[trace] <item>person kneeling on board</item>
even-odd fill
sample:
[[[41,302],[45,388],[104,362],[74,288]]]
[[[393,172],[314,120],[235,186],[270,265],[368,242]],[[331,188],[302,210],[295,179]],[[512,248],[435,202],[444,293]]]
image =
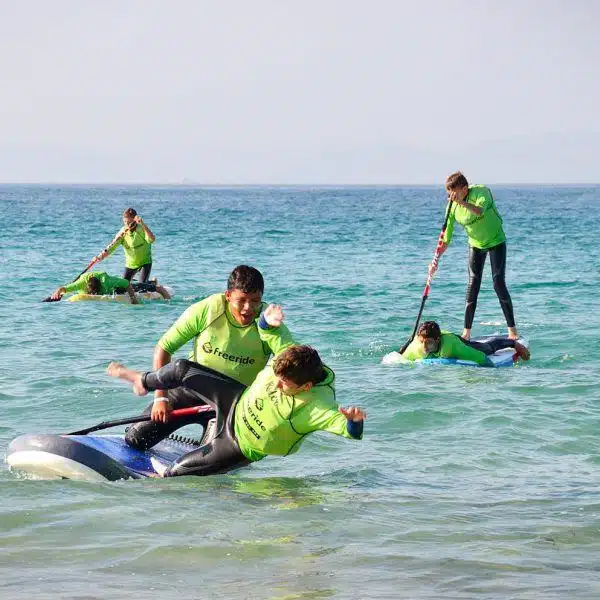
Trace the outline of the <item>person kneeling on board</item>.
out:
[[[481,366],[494,366],[487,356],[505,348],[513,348],[518,358],[529,361],[530,353],[526,346],[515,340],[501,337],[493,338],[486,342],[470,341],[450,332],[442,331],[437,323],[433,321],[426,321],[421,324],[415,338],[402,355],[405,359],[413,361],[429,358],[449,358],[474,362]]]
[[[150,292],[155,291],[161,294],[165,299],[169,299],[170,295],[166,289],[162,286],[152,282],[131,284],[128,280],[121,278],[112,276],[105,272],[90,272],[82,275],[74,282],[64,286],[59,287],[51,296],[51,300],[60,300],[64,294],[75,292],[80,292],[92,295],[110,295],[114,293],[128,293],[132,304],[139,304],[134,292]]]
[[[169,410],[206,403],[214,407],[217,414],[217,434],[210,442],[178,459],[162,473],[164,477],[187,475],[207,475],[226,472],[249,464],[270,455],[284,456],[297,452],[308,433],[321,430],[352,439],[362,439],[365,412],[358,407],[340,408],[335,401],[334,372],[323,364],[316,350],[306,345],[294,345],[282,351],[258,375],[252,384],[247,387],[234,379],[202,365],[183,359],[168,364],[155,371],[143,373],[129,369],[118,363],[111,363],[108,368],[108,374],[132,382],[134,393],[144,395],[153,390],[178,388],[178,394],[170,397]],[[153,429],[146,429],[143,439],[126,438],[129,444],[139,449],[146,449],[156,444],[184,424],[178,419],[165,422],[153,421]]]

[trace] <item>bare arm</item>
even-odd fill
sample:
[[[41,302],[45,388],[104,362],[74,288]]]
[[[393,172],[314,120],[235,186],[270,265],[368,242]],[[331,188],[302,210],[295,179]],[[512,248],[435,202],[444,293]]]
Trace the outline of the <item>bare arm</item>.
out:
[[[129,284],[126,290],[131,300],[131,304],[138,304],[140,303],[136,296],[131,284]]]
[[[151,414],[153,420],[163,422],[167,422],[168,418],[169,409],[166,390],[156,390],[154,402]],[[171,355],[167,352],[158,344],[157,344],[154,351],[153,358],[153,371],[156,371],[162,367],[170,363],[171,359]]]
[[[146,235],[151,243],[155,241],[155,235],[154,235],[146,224],[139,215],[135,217],[135,219],[136,223],[140,224],[143,228]]]

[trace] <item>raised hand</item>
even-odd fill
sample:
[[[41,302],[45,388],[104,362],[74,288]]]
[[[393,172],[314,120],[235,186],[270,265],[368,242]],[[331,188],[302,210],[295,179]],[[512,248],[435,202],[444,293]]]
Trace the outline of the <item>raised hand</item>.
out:
[[[355,422],[359,422],[365,420],[367,416],[366,412],[357,407],[351,406],[347,408],[340,407],[339,411],[348,419]]]
[[[285,316],[281,306],[279,305],[271,304],[267,306],[264,312],[264,317],[268,325],[272,327],[278,327],[283,321]]]

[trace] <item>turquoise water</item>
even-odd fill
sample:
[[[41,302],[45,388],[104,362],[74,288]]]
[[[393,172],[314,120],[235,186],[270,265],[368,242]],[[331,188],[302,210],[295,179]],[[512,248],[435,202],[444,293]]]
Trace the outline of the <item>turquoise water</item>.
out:
[[[494,187],[509,244],[507,279],[521,333],[531,341],[532,361],[516,368],[492,370],[458,367],[381,366],[382,356],[402,343],[412,328],[444,211],[442,188],[293,188],[79,187],[3,186],[0,271],[2,277],[0,389],[0,452],[18,435],[27,432],[60,432],[139,413],[146,403],[103,372],[113,358],[139,369],[148,369],[155,341],[189,304],[224,288],[229,270],[241,262],[259,267],[266,278],[266,298],[284,304],[288,324],[299,340],[313,344],[336,372],[339,403],[362,405],[369,414],[362,443],[320,434],[311,437],[297,455],[283,459],[272,458],[227,476],[98,484],[25,479],[0,465],[0,595],[13,599],[216,598],[600,598],[600,455],[598,275],[598,253],[592,237],[600,230],[600,187]],[[81,271],[119,228],[121,211],[135,206],[156,234],[153,274],[177,291],[174,301],[133,306],[102,303],[40,303],[40,299]],[[424,315],[460,332],[466,279],[466,242],[459,231],[435,279]],[[502,315],[486,269],[473,334],[503,332]],[[120,274],[124,260],[118,252],[101,266],[113,274]]]

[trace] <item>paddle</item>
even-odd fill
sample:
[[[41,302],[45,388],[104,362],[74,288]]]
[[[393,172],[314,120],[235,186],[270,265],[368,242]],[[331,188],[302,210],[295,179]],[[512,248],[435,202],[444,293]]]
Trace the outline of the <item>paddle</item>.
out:
[[[91,432],[116,426],[139,422],[150,421],[152,416],[148,414],[110,421],[106,421],[94,426],[67,434],[68,435],[85,435]],[[193,407],[173,410],[169,414],[169,418],[175,417],[188,416],[200,413],[214,410],[212,406],[206,405],[202,405]]]
[[[401,348],[399,351],[400,355],[405,351],[411,342],[413,341],[417,331],[424,307],[426,301],[428,297],[433,276],[432,274],[428,274],[425,287],[423,294],[421,303],[413,330],[410,337]],[[439,235],[437,244],[432,262],[432,263],[436,268],[440,255],[440,251],[443,243],[443,239],[446,229],[450,213],[452,202],[448,201],[448,205],[446,210],[445,219]]]
[[[73,279],[70,283],[72,283],[76,281],[94,265],[98,262],[96,256],[78,276]],[[49,296],[42,300],[42,302],[54,302],[59,300],[61,299],[53,299],[52,296]]]

